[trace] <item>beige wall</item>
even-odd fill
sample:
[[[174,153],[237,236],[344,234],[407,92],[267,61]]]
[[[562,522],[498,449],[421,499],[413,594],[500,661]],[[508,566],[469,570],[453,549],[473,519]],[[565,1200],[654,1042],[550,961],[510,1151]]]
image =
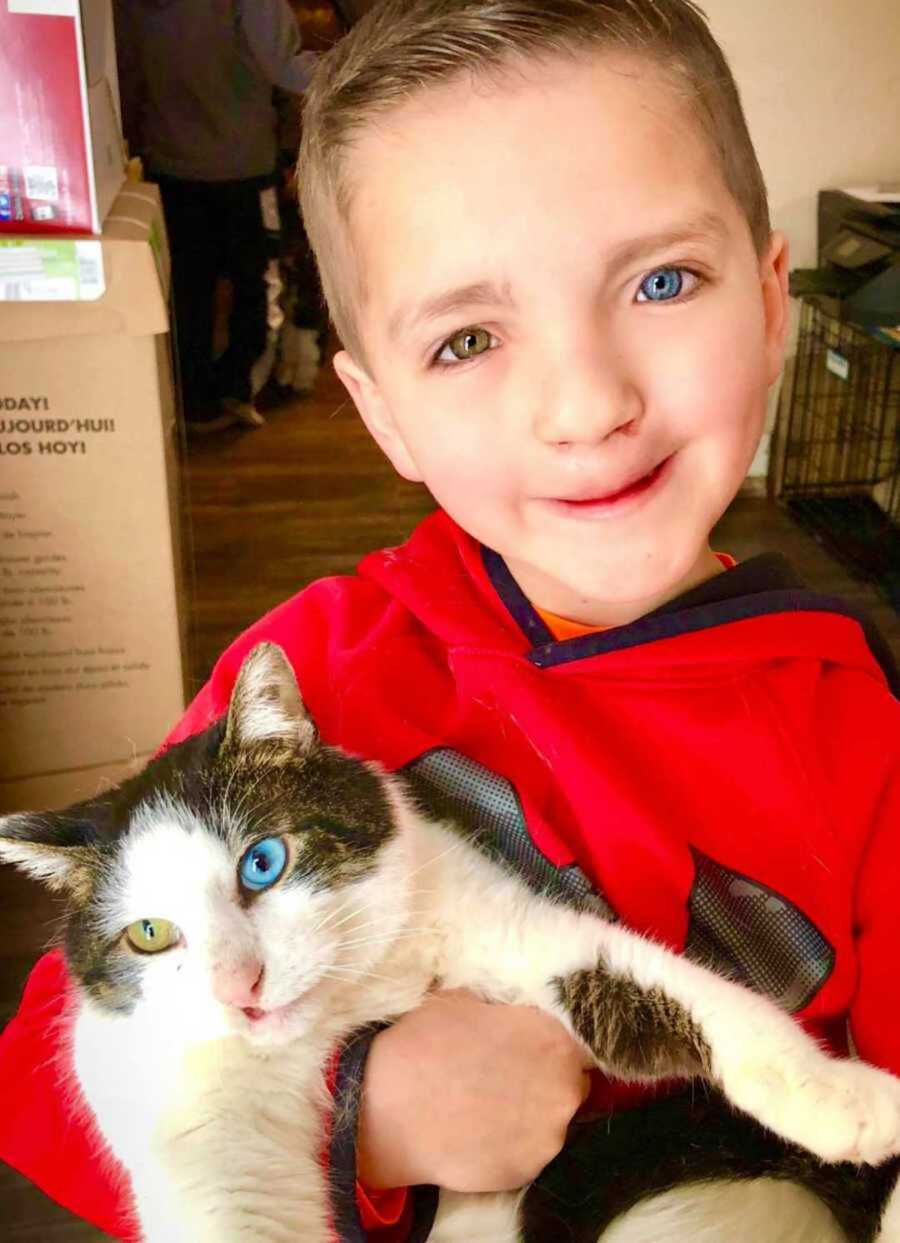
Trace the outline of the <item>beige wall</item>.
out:
[[[740,88],[749,124],[769,190],[773,224],[787,232],[792,248],[792,266],[816,266],[816,193],[821,187],[900,180],[900,0],[700,0],[715,34],[727,54]],[[767,456],[765,444],[750,473],[765,473]]]
[[[887,179],[900,180],[900,0],[702,0],[712,27],[732,64],[770,193],[774,224],[789,233],[796,267],[815,264],[815,195],[820,187]]]

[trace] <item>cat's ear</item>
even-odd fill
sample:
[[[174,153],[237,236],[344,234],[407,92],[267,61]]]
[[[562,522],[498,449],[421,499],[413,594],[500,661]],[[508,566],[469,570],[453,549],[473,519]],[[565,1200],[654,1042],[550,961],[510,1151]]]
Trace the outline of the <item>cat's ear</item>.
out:
[[[0,818],[0,860],[14,865],[54,890],[77,896],[89,886],[90,875],[97,862],[94,828],[91,824],[82,818],[65,812],[49,813],[22,813]]]
[[[276,644],[267,642],[255,646],[244,661],[232,694],[226,725],[225,745],[236,747],[267,741],[285,742],[306,752],[316,740],[316,731],[303,703],[294,672],[283,650]]]

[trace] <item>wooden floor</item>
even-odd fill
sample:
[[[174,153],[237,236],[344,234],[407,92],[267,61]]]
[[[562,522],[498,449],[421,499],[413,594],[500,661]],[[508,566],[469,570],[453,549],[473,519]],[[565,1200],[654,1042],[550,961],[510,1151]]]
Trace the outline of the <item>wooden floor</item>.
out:
[[[226,433],[191,448],[186,464],[187,510],[191,520],[194,550],[192,683],[199,688],[218,652],[252,620],[313,579],[325,574],[350,571],[365,551],[398,542],[431,507],[424,490],[397,480],[363,431],[330,371],[323,373],[316,396],[272,410],[267,427],[252,433]],[[766,549],[781,549],[793,560],[810,585],[832,594],[843,594],[868,608],[900,657],[900,620],[864,585],[854,582],[812,539],[794,527],[782,511],[757,497],[740,497],[716,531],[716,545],[742,559]],[[0,873],[0,1026],[13,1014],[27,970],[46,942],[51,907],[41,890],[4,868]],[[64,1213],[6,1167],[0,1166],[0,1238],[6,1243],[85,1243],[105,1237]]]

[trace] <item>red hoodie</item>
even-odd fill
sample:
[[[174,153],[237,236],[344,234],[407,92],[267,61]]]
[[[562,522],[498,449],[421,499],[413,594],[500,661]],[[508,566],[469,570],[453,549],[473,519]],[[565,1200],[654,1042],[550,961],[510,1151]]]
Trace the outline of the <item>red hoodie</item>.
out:
[[[895,876],[900,854],[900,718],[896,674],[883,641],[847,605],[803,589],[779,557],[754,558],[630,625],[557,642],[501,561],[439,512],[425,521],[404,546],[365,557],[357,576],[319,581],[260,620],[229,648],[168,742],[199,732],[224,712],[243,656],[263,638],[279,642],[294,664],[307,705],[325,741],[411,773],[436,800],[490,832],[499,852],[536,887],[592,899],[598,910],[691,955],[721,962],[740,980],[771,995],[838,1050],[844,1048],[847,1017],[860,1056],[900,1074],[900,1030],[890,998],[898,996],[900,913]],[[129,1238],[127,1193],[97,1160],[92,1131],[75,1113],[60,1027],[67,979],[58,955],[49,955],[33,971],[19,1012],[0,1038],[0,1155],[59,1201],[114,1235]],[[352,1198],[353,1137],[344,1130],[330,1141],[337,1238],[345,1243],[366,1237]],[[423,1191],[406,1212],[418,1217],[417,1237],[426,1238],[434,1196]],[[595,1091],[595,1105],[610,1107],[635,1097],[604,1081]]]

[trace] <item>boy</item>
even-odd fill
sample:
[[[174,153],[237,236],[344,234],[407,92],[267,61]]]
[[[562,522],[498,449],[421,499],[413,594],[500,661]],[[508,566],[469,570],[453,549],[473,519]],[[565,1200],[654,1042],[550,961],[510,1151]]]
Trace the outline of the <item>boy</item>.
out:
[[[778,1000],[836,1049],[844,1049],[847,1016],[861,1056],[900,1070],[900,1033],[886,1018],[900,919],[889,881],[900,814],[897,702],[873,652],[880,645],[844,605],[806,592],[777,557],[735,566],[709,549],[709,532],[743,481],[763,425],[767,390],[779,373],[786,325],[786,242],[769,228],[764,189],[727,65],[692,4],[675,0],[385,0],[322,65],[309,95],[300,165],[304,214],[344,350],[335,364],[369,428],[402,476],[426,481],[444,511],[426,521],[405,547],[366,558],[357,578],[319,582],[254,626],[229,649],[170,742],[189,736],[223,713],[242,655],[265,636],[286,647],[323,738],[412,774],[437,799],[492,825],[499,850],[535,882],[563,896],[592,888],[601,907],[679,950],[717,962]],[[585,1093],[582,1054],[546,1016],[443,994],[369,1043],[357,1168],[370,1189],[429,1184],[483,1192],[524,1184],[555,1154]],[[65,1202],[109,1223],[112,1193],[102,1188],[84,1140],[67,1131],[68,1173],[50,1172],[38,1140],[14,1135],[35,1113],[68,1123],[55,1085],[31,1069],[53,1050],[42,1029],[60,994],[59,965],[40,968],[0,1051],[9,1112],[0,1152]],[[375,1238],[426,1237],[422,1197],[399,1192],[360,1203]],[[619,1086],[595,1082],[592,1107],[615,1108],[627,1100]],[[746,1238],[740,1210],[718,1218],[722,1241]]]

